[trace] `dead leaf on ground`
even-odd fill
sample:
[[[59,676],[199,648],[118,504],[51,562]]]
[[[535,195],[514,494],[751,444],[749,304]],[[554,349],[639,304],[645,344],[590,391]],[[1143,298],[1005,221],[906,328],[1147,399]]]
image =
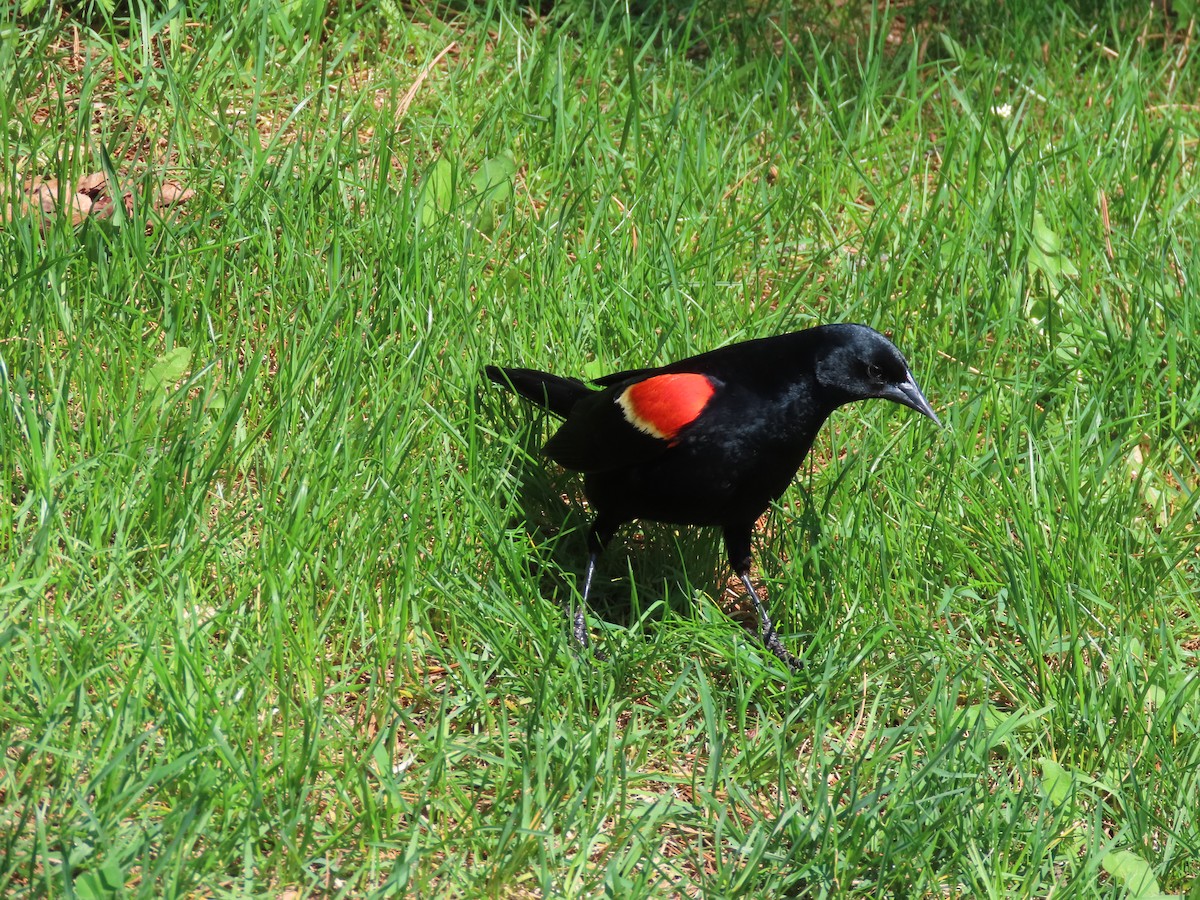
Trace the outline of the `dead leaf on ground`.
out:
[[[103,192],[107,180],[106,176],[102,171],[83,177],[76,185],[76,190],[81,193],[87,194],[91,196],[96,196]]]
[[[164,209],[185,202],[195,195],[194,189],[186,188],[178,181],[164,181],[160,187],[159,192],[159,201],[155,204],[157,208]]]
[[[114,215],[116,199],[109,190],[109,180],[104,172],[96,172],[81,178],[72,185],[61,187],[56,179],[32,179],[13,202],[6,202],[4,219],[0,221],[0,228],[20,216],[38,214],[42,231],[46,230],[57,216],[70,214],[72,226],[78,226],[90,217],[95,220],[108,220]],[[138,199],[132,191],[123,191],[118,198],[126,213],[132,215],[137,204],[148,201],[151,209],[164,213],[192,198],[196,192],[175,180],[165,180],[154,188],[148,197]],[[154,231],[154,222],[146,221],[146,234]]]

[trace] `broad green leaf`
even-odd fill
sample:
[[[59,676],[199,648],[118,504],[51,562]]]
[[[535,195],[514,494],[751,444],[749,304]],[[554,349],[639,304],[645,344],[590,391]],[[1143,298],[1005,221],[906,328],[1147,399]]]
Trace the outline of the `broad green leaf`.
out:
[[[968,722],[977,723],[982,719],[982,724],[988,733],[994,733],[1006,724],[1013,714],[1000,710],[989,704],[977,704],[969,707],[965,710]]]
[[[1200,3],[1195,0],[1174,0],[1171,7],[1174,11],[1181,26],[1184,26],[1190,19],[1200,18]]]
[[[1165,703],[1167,699],[1167,692],[1161,687],[1157,685],[1147,685],[1146,694],[1143,701],[1143,705],[1146,710],[1152,712],[1162,707]]]
[[[126,880],[126,873],[124,869],[116,859],[110,859],[101,866],[97,873],[101,881],[102,886],[112,893],[118,893],[123,887]]]
[[[191,351],[184,347],[176,347],[159,358],[147,371],[143,379],[142,386],[145,391],[149,392],[161,388],[165,390],[168,386],[178,381],[187,370],[191,357]]]
[[[996,747],[1007,745],[1016,733],[1042,721],[1051,707],[1034,710],[1020,708],[1010,711],[999,709],[991,704],[978,704],[966,708],[967,721],[973,723],[981,722],[991,744]]]
[[[80,840],[73,845],[67,857],[68,865],[73,868],[81,866],[87,859],[91,857],[95,849],[94,845],[85,840]]]
[[[512,178],[518,167],[514,160],[506,154],[485,160],[470,180],[472,187],[486,199],[497,201],[508,199],[512,193]]]
[[[105,900],[117,896],[118,889],[108,887],[102,872],[88,871],[77,876],[73,884],[75,896],[81,900]]]
[[[944,47],[955,63],[957,65],[963,65],[966,58],[966,53],[962,45],[957,42],[946,33],[942,32],[939,36]]]
[[[381,740],[376,745],[372,753],[374,765],[377,773],[381,778],[390,779],[392,775],[392,771],[393,767],[392,758],[387,746],[387,742]]]
[[[1052,281],[1056,281],[1060,276],[1077,277],[1079,272],[1069,258],[1064,254],[1062,242],[1057,233],[1051,230],[1040,213],[1035,213],[1033,220],[1029,256],[1030,265],[1046,274]]]
[[[1150,864],[1133,852],[1126,850],[1110,852],[1101,860],[1102,867],[1125,887],[1130,896],[1138,900],[1147,900],[1162,894]]]
[[[453,200],[454,169],[451,163],[444,158],[438,160],[430,170],[423,183],[418,204],[422,225],[430,225],[449,211]]]
[[[475,224],[482,233],[489,234],[495,229],[496,221],[495,205],[508,200],[513,194],[512,177],[517,170],[517,165],[509,156],[503,155],[486,160],[471,178],[471,186],[477,192],[480,208]]]
[[[109,895],[98,882],[98,877],[94,873],[86,872],[78,876],[73,885],[75,896],[80,900],[103,900]]]
[[[1065,768],[1055,761],[1042,756],[1038,761],[1042,771],[1042,777],[1041,782],[1043,795],[1056,805],[1062,805],[1069,799],[1072,791],[1073,779],[1071,775]]]
[[[222,389],[218,389],[209,396],[207,403],[207,409],[211,412],[218,413],[224,410],[228,404],[228,396],[226,391]]]

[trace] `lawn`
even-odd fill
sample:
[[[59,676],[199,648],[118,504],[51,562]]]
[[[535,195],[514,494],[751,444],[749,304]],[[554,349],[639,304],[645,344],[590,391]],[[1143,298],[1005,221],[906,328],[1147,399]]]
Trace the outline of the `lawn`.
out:
[[[1109,897],[1200,896],[1200,42],[1193,4],[699,2],[409,3],[398,0],[198,0],[188,2],[8,3],[0,20],[0,895],[39,897]],[[864,322],[892,336],[946,427],[878,401],[837,411],[789,490],[758,527],[754,577],[802,671],[791,673],[757,641],[750,604],[725,569],[717,532],[647,524],[626,529],[603,558],[589,624],[603,660],[576,653],[561,608],[579,595],[589,514],[578,482],[538,454],[554,423],[483,379],[484,363],[514,364],[591,377],[833,320]]]

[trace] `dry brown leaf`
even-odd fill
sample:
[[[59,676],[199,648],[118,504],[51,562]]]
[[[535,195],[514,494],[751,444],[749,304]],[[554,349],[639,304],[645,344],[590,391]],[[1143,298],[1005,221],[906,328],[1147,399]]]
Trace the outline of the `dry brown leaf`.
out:
[[[94,218],[102,220],[111,218],[115,209],[113,198],[106,194],[97,199],[92,210]],[[124,209],[128,215],[132,215],[135,204],[133,194],[127,191],[121,198]]]
[[[159,199],[155,206],[161,209],[170,207],[185,202],[195,195],[195,190],[185,187],[177,181],[164,181],[159,190]]]
[[[115,210],[115,198],[110,194],[108,178],[102,171],[83,176],[73,186],[61,187],[56,179],[32,178],[26,185],[25,194],[12,198],[18,202],[5,202],[4,207],[5,217],[0,223],[12,220],[18,216],[39,212],[45,229],[50,218],[69,210],[73,225],[79,225],[89,217],[99,220],[111,219]],[[166,211],[189,200],[196,192],[173,179],[162,182],[147,201],[155,210]],[[137,201],[131,191],[121,194],[120,201],[127,214],[132,215]],[[147,222],[147,234],[154,229],[153,223]]]
[[[57,181],[49,181],[35,185],[30,192],[30,196],[35,206],[39,207],[43,213],[50,214],[56,212],[58,200]]]
[[[396,113],[397,118],[404,116],[420,89],[422,85],[432,71],[446,54],[457,48],[457,42],[452,41],[445,47],[421,70],[413,83],[399,101]]]
[[[76,183],[76,192],[87,194],[94,197],[105,192],[107,179],[103,172],[97,172],[82,178]]]
[[[39,208],[44,217],[52,216],[62,210],[69,209],[73,225],[79,225],[93,210],[93,200],[88,195],[71,190],[61,192],[56,179],[43,182],[34,182],[29,195],[35,208]]]
[[[113,212],[113,205],[111,197],[105,195],[98,198],[95,202],[92,210],[93,216],[97,219],[102,220],[110,218]]]
[[[73,225],[78,225],[89,215],[93,207],[93,202],[91,198],[85,194],[79,193],[73,193],[71,196],[71,213]]]

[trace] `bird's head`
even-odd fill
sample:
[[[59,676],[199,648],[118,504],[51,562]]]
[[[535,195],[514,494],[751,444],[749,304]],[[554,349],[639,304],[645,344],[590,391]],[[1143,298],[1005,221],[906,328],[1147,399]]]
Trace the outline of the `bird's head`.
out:
[[[827,325],[828,333],[816,361],[816,380],[823,387],[840,392],[846,397],[845,402],[874,398],[888,399],[914,409],[941,425],[940,421],[917,385],[903,356],[889,340],[869,326],[853,324]]]

